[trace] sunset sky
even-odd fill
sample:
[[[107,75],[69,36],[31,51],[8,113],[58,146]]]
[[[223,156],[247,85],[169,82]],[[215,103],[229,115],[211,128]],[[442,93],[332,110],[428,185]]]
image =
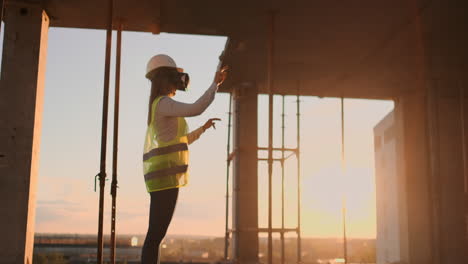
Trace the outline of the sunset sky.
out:
[[[97,233],[98,192],[94,192],[94,176],[99,172],[105,38],[105,31],[51,28],[49,32],[48,51],[37,196],[36,233]],[[346,118],[346,156],[348,167],[346,175],[342,175],[340,168],[341,133],[340,126],[340,100],[335,98],[301,97],[302,125],[302,223],[303,237],[336,237],[341,235],[341,196],[345,191],[348,201],[348,228],[350,237],[375,237],[375,198],[373,128],[393,107],[393,101],[345,100]],[[146,64],[151,56],[162,52],[172,56],[191,76],[190,90],[184,94],[180,92],[174,99],[191,103],[207,89],[213,78],[219,55],[227,38],[203,36],[123,32],[122,52],[119,153],[117,216],[117,232],[123,234],[140,234],[146,232],[148,219],[149,199],[143,180],[141,159],[146,126],[149,83],[144,77]],[[200,116],[187,119],[190,128],[195,129],[211,117],[222,118],[216,130],[209,130],[191,147],[191,177],[189,186],[181,189],[178,204],[168,234],[207,235],[223,236],[224,227],[228,94],[218,94],[213,104]],[[295,162],[293,158],[287,162],[286,224],[292,228],[296,223]],[[296,147],[296,98],[287,96],[286,101],[286,142],[288,147]],[[264,227],[267,223],[267,165],[262,163],[259,167],[259,224]],[[259,96],[259,146],[267,146],[267,96]],[[111,178],[113,110],[113,74],[111,80],[107,175]],[[274,225],[280,226],[280,170],[278,165],[274,175],[275,192]],[[280,96],[275,98],[275,145],[280,146]],[[106,204],[105,232],[110,233],[110,179],[106,184]]]

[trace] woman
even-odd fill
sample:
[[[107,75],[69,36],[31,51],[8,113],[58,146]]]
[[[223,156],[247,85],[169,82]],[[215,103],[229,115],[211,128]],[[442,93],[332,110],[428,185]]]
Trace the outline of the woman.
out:
[[[156,55],[148,61],[146,77],[151,81],[151,90],[148,114],[148,126],[146,135],[143,159],[144,174],[146,187],[151,196],[148,232],[142,250],[141,263],[159,263],[159,246],[165,235],[173,215],[180,187],[185,186],[188,182],[188,145],[195,141],[210,127],[215,127],[214,121],[221,120],[217,118],[210,119],[201,127],[189,133],[184,117],[195,116],[203,113],[213,100],[219,86],[226,77],[225,71],[217,72],[213,83],[203,95],[194,104],[185,104],[172,99],[177,90],[186,90],[189,80],[188,74],[184,73],[182,69],[177,67],[173,59],[166,55]]]

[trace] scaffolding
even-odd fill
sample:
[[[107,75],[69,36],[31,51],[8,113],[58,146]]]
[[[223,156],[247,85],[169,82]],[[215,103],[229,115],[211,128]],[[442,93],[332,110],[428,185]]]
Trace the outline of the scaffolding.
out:
[[[299,82],[297,86],[297,109],[296,113],[297,121],[297,127],[296,148],[285,148],[285,99],[285,95],[282,95],[282,115],[281,113],[282,124],[281,128],[282,132],[282,142],[280,148],[274,148],[273,143],[273,98],[274,94],[273,83],[273,61],[275,53],[275,47],[274,43],[275,33],[275,26],[276,12],[271,12],[268,17],[267,31],[268,39],[267,73],[266,84],[268,91],[268,147],[257,147],[257,161],[266,161],[268,164],[268,227],[264,228],[259,227],[255,232],[268,234],[267,253],[268,258],[266,263],[273,264],[273,233],[279,233],[281,246],[281,264],[285,264],[285,233],[290,232],[295,232],[297,236],[297,263],[301,263],[302,256],[301,243],[301,190],[300,185],[301,179],[300,168],[301,170],[300,155],[300,101]],[[294,228],[285,228],[284,201],[285,163],[285,161],[295,155],[297,162],[297,226]],[[274,228],[272,222],[272,210],[273,202],[272,195],[273,193],[272,188],[273,162],[280,162],[281,166],[281,228]],[[237,231],[233,229],[228,230],[229,210],[229,178],[230,164],[236,152],[230,152],[230,145],[232,106],[232,94],[230,97],[229,109],[227,155],[226,212],[225,239],[225,251],[224,257],[226,262],[228,262],[228,251],[230,234]],[[258,157],[258,151],[268,151],[268,159]],[[281,152],[281,158],[273,158],[273,152]],[[286,152],[289,155],[285,156]]]
[[[289,148],[285,146],[285,95],[282,95],[281,132],[281,147],[273,147],[272,137],[269,137],[269,147],[257,147],[257,153],[261,151],[269,151],[270,153],[267,158],[257,158],[259,162],[268,162],[271,166],[269,170],[269,183],[268,194],[269,198],[268,209],[268,227],[260,227],[255,231],[259,233],[268,233],[268,263],[273,263],[273,248],[272,233],[280,233],[281,257],[281,264],[286,263],[285,238],[285,233],[296,233],[297,237],[297,263],[301,263],[302,258],[301,249],[301,188],[300,184],[301,180],[300,141],[300,97],[299,92],[296,96],[296,119],[297,127],[296,136],[297,144],[295,148]],[[289,228],[285,226],[285,181],[286,177],[285,162],[293,156],[296,156],[297,174],[297,227]],[[226,179],[226,199],[225,238],[224,259],[226,263],[230,261],[228,250],[229,251],[231,233],[236,232],[236,229],[229,229],[229,208],[230,186],[230,166],[236,152],[231,152],[231,144],[232,112],[232,96],[231,94],[229,100],[228,123],[227,150]],[[272,226],[272,173],[272,162],[279,162],[281,166],[281,227],[277,228]],[[281,153],[281,158],[273,158],[272,152]]]

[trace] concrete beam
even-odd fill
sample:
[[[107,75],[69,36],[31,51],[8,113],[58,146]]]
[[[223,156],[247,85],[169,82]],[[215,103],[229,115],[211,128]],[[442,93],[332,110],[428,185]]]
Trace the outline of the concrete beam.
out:
[[[235,153],[233,175],[233,225],[234,232],[233,234],[232,257],[235,263],[249,264],[250,263],[258,263],[258,197],[257,148],[258,144],[257,139],[257,91],[256,86],[247,85],[236,87],[234,95],[234,149]]]
[[[43,104],[43,96],[46,60],[47,42],[49,19],[46,13],[38,6],[21,2],[9,1],[4,14],[5,27],[2,64],[0,98],[0,111],[2,115],[0,122],[0,209],[2,213],[0,220],[0,233],[3,237],[0,241],[0,263],[32,263],[35,218],[36,184],[38,168]]]

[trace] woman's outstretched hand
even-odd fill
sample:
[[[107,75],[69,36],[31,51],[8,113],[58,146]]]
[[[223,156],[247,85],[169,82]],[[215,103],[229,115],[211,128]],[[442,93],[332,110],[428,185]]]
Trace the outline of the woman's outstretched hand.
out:
[[[227,76],[227,72],[228,68],[227,66],[224,66],[220,71],[216,72],[214,81],[218,86],[222,84],[225,80]]]
[[[216,129],[215,124],[214,120],[215,121],[221,121],[221,119],[219,118],[212,118],[208,120],[203,126],[204,129],[206,130],[211,127],[214,127],[212,128]]]

